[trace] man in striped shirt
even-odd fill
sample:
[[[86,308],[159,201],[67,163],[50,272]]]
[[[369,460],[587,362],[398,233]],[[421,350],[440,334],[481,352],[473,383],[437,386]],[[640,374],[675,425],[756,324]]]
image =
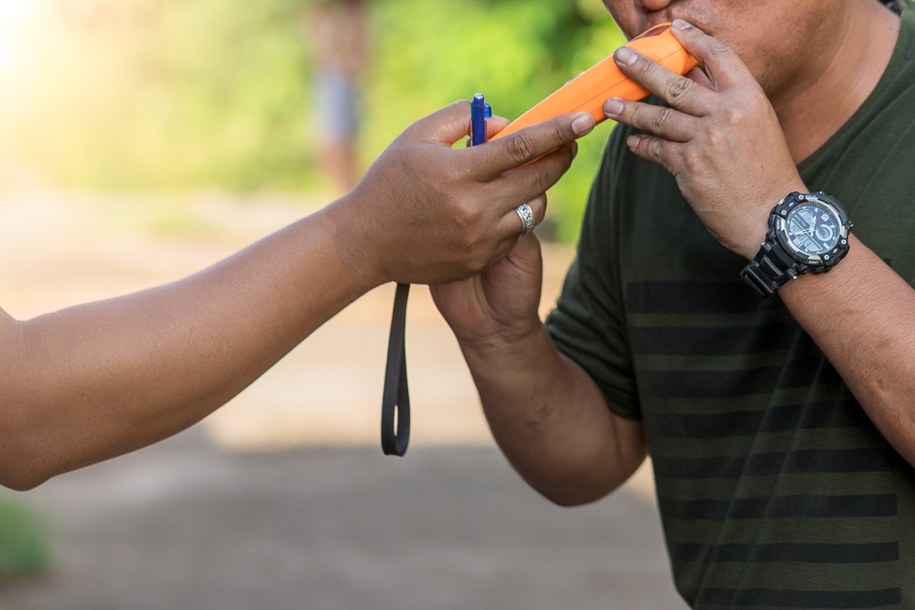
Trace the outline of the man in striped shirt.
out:
[[[701,65],[685,79],[635,54],[617,50],[616,62],[657,96],[646,102],[606,101],[605,112],[617,122],[590,197],[576,257],[556,307],[544,324],[539,318],[540,249],[533,235],[519,241],[507,258],[474,280],[436,287],[433,295],[461,344],[496,440],[518,472],[536,489],[558,504],[575,505],[599,499],[620,485],[651,454],[664,530],[678,592],[694,608],[915,608],[915,291],[915,132],[915,2],[900,0],[898,13],[877,0],[604,0],[617,22],[629,36],[666,20]],[[780,215],[769,215],[784,197],[784,217],[818,200],[839,201],[855,226],[849,236],[842,215],[803,213],[777,237]],[[801,265],[790,250],[828,242],[841,245]],[[830,273],[803,273],[827,265]],[[757,277],[752,289],[740,277]]]

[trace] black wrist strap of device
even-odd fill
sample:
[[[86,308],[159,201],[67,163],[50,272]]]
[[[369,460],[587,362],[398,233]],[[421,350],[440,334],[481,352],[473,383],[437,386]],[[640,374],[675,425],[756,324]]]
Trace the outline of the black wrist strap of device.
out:
[[[769,298],[784,284],[791,279],[796,278],[799,272],[805,268],[790,257],[776,241],[774,233],[770,232],[751,262],[742,271],[740,275],[749,286],[762,298]]]
[[[396,288],[390,332],[383,390],[381,428],[381,443],[384,454],[403,456],[408,446],[410,430],[410,405],[405,352],[405,336],[406,308],[410,285],[398,283]]]

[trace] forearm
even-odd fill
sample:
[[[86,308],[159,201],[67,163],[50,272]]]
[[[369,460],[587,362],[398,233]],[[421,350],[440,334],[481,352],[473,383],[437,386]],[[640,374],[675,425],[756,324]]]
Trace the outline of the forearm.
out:
[[[125,297],[76,307],[21,323],[0,311],[0,483],[21,488],[35,485],[52,475],[146,445],[194,423],[243,389],[317,327],[363,293],[384,282],[425,283],[450,281],[476,274],[507,254],[517,239],[518,203],[545,200],[542,193],[567,170],[575,152],[572,142],[595,126],[589,113],[561,115],[484,147],[457,149],[452,146],[466,135],[469,104],[461,101],[413,123],[377,158],[356,187],[338,202],[194,276],[172,284]],[[500,122],[495,120],[488,126],[493,133]]]
[[[617,417],[610,410],[593,380],[574,362],[559,354],[542,324],[531,336],[517,343],[479,346],[461,346],[478,389],[485,414],[496,441],[514,467],[529,484],[545,496],[558,504],[575,505],[599,499],[624,482],[642,462],[647,451],[640,424]]]
[[[0,380],[0,407],[4,429],[0,443],[0,470],[18,487],[34,486],[50,476],[139,448],[188,427],[222,405],[258,377],[311,332],[374,284],[369,277],[357,277],[339,256],[335,238],[338,227],[330,211],[323,211],[276,233],[225,260],[183,280],[135,294],[74,307],[23,322],[4,320],[6,339],[1,355],[5,379]]]
[[[853,237],[847,257],[829,273],[820,275],[808,274],[781,287],[779,295],[796,319],[823,351],[877,427],[905,459],[915,465],[915,334],[915,293],[909,285],[868,248]]]

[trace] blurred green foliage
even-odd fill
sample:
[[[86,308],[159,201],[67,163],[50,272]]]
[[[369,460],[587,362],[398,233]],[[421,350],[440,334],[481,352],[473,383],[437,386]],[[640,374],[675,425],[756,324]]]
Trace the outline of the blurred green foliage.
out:
[[[0,72],[0,86],[21,98],[0,102],[0,130],[6,151],[0,149],[0,163],[24,160],[63,186],[99,189],[196,189],[213,187],[235,191],[316,189],[325,183],[311,167],[318,152],[310,139],[310,61],[304,26],[309,0],[44,0],[53,10],[54,26],[40,33],[54,42],[36,48],[26,60],[31,77],[12,82]],[[550,0],[467,0],[450,4],[417,0],[370,0],[373,57],[364,86],[364,123],[360,141],[363,164],[367,165],[408,123],[457,99],[484,92],[498,114],[512,118],[624,42],[599,0],[557,2]],[[582,142],[575,166],[551,193],[551,217],[560,236],[568,241],[577,234],[579,215],[609,128],[603,126]]]
[[[50,545],[47,527],[35,513],[21,503],[6,499],[0,499],[0,579],[32,575],[46,570],[50,562]]]
[[[368,92],[369,129],[365,135],[368,150],[378,151],[415,117],[457,99],[468,98],[475,92],[483,92],[497,114],[513,119],[582,70],[596,62],[625,41],[600,2],[559,2],[539,0],[473,0],[457,3],[431,3],[420,0],[379,0],[376,6],[377,56]],[[582,208],[608,132],[603,125],[595,133],[580,141],[579,155],[572,169],[551,192],[550,217],[561,239],[572,240],[577,234]]]

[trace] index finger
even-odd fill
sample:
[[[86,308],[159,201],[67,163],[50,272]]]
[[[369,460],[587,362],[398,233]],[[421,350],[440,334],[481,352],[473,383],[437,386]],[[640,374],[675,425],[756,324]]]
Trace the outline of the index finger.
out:
[[[692,80],[669,69],[662,64],[628,46],[624,46],[614,51],[614,59],[617,65],[624,74],[664,101],[671,107],[692,114],[699,114],[700,104],[696,98],[702,94],[695,89],[704,89]],[[701,58],[696,54],[697,59],[701,62]]]
[[[547,154],[589,133],[595,127],[595,121],[591,115],[585,112],[564,114],[520,130],[516,133],[474,148],[474,153],[480,155],[480,167],[485,168],[487,177],[494,178],[512,169],[522,166]]]
[[[713,87],[717,89],[726,88],[739,83],[745,77],[753,78],[744,64],[730,46],[705,33],[700,29],[681,19],[675,19],[672,24],[671,30],[684,47],[698,59]]]

